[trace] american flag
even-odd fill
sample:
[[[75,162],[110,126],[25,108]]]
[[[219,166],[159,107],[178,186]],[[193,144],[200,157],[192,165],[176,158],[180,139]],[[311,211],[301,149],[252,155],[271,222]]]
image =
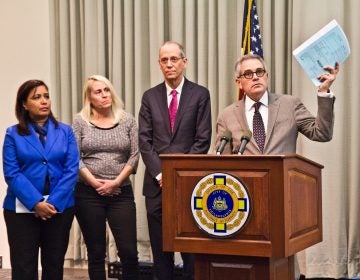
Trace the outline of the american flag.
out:
[[[242,55],[249,54],[256,54],[263,57],[263,49],[261,37],[260,28],[257,12],[256,4],[255,0],[245,0],[244,11],[243,25],[242,38],[242,52],[241,50]]]
[[[242,38],[242,44],[241,55],[252,54],[257,54],[263,58],[263,49],[260,30],[260,26],[258,18],[256,5],[255,0],[245,0],[244,11],[243,25]],[[238,100],[242,99],[245,93],[241,90],[239,90],[238,95]]]

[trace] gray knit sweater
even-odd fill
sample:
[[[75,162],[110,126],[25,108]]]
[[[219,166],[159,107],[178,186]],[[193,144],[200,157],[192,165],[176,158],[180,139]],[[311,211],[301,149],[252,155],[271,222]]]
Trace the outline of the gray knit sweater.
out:
[[[113,179],[118,176],[125,165],[129,165],[133,167],[135,174],[139,160],[138,137],[138,129],[134,117],[127,113],[125,115],[118,124],[111,128],[100,128],[93,125],[89,124],[78,114],[75,116],[73,124],[73,130],[77,141],[80,154],[80,162],[79,169],[87,167],[92,174],[97,178],[102,179]],[[130,179],[128,179],[122,183],[125,185],[131,184]]]

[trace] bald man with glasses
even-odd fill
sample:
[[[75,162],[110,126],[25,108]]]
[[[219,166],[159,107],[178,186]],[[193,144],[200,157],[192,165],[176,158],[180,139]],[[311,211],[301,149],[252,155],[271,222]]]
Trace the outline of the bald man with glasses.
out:
[[[173,41],[167,41],[160,47],[158,63],[164,77],[164,81],[148,90],[143,94],[141,106],[139,113],[139,145],[143,161],[146,167],[144,178],[143,191],[145,198],[150,240],[154,261],[154,276],[159,280],[174,280],[174,254],[170,252],[164,252],[162,245],[162,189],[168,187],[163,185],[162,179],[160,154],[172,153],[193,154],[207,154],[210,147],[212,130],[211,117],[210,94],[208,89],[187,79],[184,74],[188,62],[182,45]],[[194,254],[182,253],[183,265],[183,279],[194,280]]]

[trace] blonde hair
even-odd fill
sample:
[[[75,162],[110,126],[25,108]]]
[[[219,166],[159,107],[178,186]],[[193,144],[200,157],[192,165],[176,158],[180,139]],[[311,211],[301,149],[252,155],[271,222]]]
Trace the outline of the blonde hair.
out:
[[[124,108],[124,104],[120,97],[116,93],[114,88],[112,84],[108,79],[103,76],[99,75],[92,75],[86,80],[84,84],[82,93],[83,103],[83,107],[80,113],[83,119],[89,123],[91,121],[93,114],[93,109],[91,105],[89,97],[92,89],[93,81],[99,81],[105,83],[108,88],[109,88],[112,100],[112,105],[111,109],[116,123],[117,123],[121,120],[125,113]]]

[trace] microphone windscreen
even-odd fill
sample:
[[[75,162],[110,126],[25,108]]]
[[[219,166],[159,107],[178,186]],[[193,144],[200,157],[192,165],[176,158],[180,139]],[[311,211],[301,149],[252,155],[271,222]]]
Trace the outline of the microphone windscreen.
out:
[[[225,130],[220,139],[220,142],[218,148],[217,146],[216,154],[220,155],[224,150],[225,147],[227,143],[231,141],[232,135],[231,131]]]
[[[246,139],[248,141],[250,140],[252,136],[252,132],[249,130],[245,130],[241,138],[242,139]]]
[[[227,130],[225,131],[224,132],[221,138],[222,139],[226,139],[228,141],[232,138],[232,134],[231,131]]]
[[[246,146],[252,136],[252,132],[249,130],[245,130],[242,135],[240,140],[241,140],[240,146],[238,150],[238,154],[242,154],[241,155],[244,153],[245,149]]]

